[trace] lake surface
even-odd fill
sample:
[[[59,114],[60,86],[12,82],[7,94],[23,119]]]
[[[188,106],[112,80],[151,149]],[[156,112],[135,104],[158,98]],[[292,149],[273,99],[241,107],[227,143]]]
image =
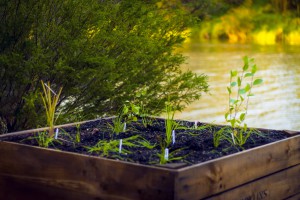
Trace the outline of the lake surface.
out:
[[[212,123],[224,124],[225,120],[224,115],[228,106],[228,95],[226,87],[229,85],[229,74],[230,70],[240,70],[243,65],[242,57],[246,55],[254,59],[258,67],[256,78],[261,78],[265,81],[263,84],[253,88],[252,92],[256,95],[251,97],[248,110],[248,114],[245,121],[250,127],[277,129],[300,130],[300,46],[286,46],[284,45],[260,46],[252,44],[228,44],[212,43],[206,44],[198,43],[186,44],[183,54],[187,57],[187,63],[182,66],[184,69],[188,69],[199,74],[203,73],[209,76],[210,94],[204,94],[200,100],[191,104],[181,113],[177,113],[175,117],[179,119],[191,120],[195,120]]]

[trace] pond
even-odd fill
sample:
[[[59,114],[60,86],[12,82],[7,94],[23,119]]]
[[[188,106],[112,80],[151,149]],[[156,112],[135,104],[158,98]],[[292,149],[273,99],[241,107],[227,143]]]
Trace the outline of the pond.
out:
[[[253,88],[253,92],[256,96],[251,97],[246,122],[249,127],[277,129],[300,130],[300,46],[274,45],[266,46],[262,46],[251,44],[201,43],[194,42],[186,45],[182,53],[187,57],[187,63],[182,66],[183,69],[188,69],[199,74],[203,73],[209,76],[210,94],[203,94],[201,99],[191,104],[181,113],[177,113],[176,118],[191,120],[196,120],[204,122],[223,124],[225,123],[224,115],[228,106],[228,94],[226,88],[228,86],[230,70],[242,69],[243,63],[242,57],[246,55],[255,59],[258,69],[256,77],[264,80],[263,84]]]

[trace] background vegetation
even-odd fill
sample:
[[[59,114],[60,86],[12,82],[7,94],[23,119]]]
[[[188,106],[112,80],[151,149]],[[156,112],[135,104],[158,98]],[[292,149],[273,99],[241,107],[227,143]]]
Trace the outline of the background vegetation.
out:
[[[238,42],[252,42],[260,44],[276,44],[274,43],[300,44],[300,0],[177,0],[173,0],[173,3],[188,11],[194,16],[198,18],[200,23],[194,27],[194,33],[193,37],[202,41],[209,40],[219,40],[228,41],[233,43]]]
[[[0,0],[0,109],[1,125],[6,124],[8,132],[24,129],[44,126],[46,122],[40,94],[42,90],[41,81],[50,82],[52,89],[56,91],[63,87],[58,105],[61,113],[61,122],[87,119],[116,113],[126,100],[143,104],[148,109],[150,114],[161,112],[165,106],[165,102],[169,99],[179,110],[186,104],[200,97],[202,91],[207,91],[208,86],[206,76],[187,72],[182,72],[179,67],[185,60],[182,55],[175,53],[174,49],[183,42],[185,38],[183,34],[192,21],[184,10],[159,3],[153,0],[142,1],[138,0],[107,0],[103,1],[95,0],[30,0],[26,1],[14,0]]]

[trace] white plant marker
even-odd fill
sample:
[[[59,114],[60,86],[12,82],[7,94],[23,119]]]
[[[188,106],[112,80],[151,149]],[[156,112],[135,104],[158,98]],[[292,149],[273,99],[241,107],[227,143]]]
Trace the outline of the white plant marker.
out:
[[[120,139],[119,146],[119,153],[121,153],[122,149],[122,139]]]
[[[172,130],[172,144],[175,144],[175,130]]]
[[[165,160],[168,160],[169,158],[169,149],[167,148],[165,148],[165,152],[164,156]]]
[[[126,130],[126,122],[124,123],[123,132],[127,131]]]
[[[235,141],[233,133],[231,133],[232,138],[234,145],[236,144]]]
[[[55,133],[55,137],[53,138],[57,139],[58,137],[59,129],[57,128]]]
[[[196,120],[195,119],[194,127],[197,129],[198,126],[197,125],[198,121]]]
[[[44,84],[56,97],[57,95],[45,82]]]

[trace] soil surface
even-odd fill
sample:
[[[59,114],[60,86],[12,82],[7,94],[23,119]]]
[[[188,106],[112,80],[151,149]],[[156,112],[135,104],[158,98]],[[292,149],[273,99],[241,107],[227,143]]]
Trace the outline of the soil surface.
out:
[[[113,122],[112,119],[102,119],[77,126],[59,129],[58,139],[53,141],[49,144],[49,148],[72,152],[80,153],[93,156],[98,156],[149,165],[153,165],[160,164],[165,154],[164,147],[165,131],[165,120],[156,118],[150,120],[151,124],[143,125],[142,118],[135,122],[126,123],[126,131],[117,134],[112,131]],[[225,126],[205,124],[198,122],[196,128],[194,122],[184,121],[175,121],[179,124],[175,132],[175,143],[172,142],[168,147],[169,153],[168,163],[183,163],[190,165],[203,162],[241,151],[283,139],[289,137],[284,131],[272,130],[252,130],[252,134],[245,144],[241,147],[237,147],[227,140],[222,140],[217,148],[213,145],[213,134]],[[38,146],[38,133],[34,133],[17,136],[0,138],[2,140],[9,141]],[[75,142],[76,134],[80,136],[80,142]],[[122,139],[122,147],[120,153],[120,139]],[[131,140],[130,137],[136,137]]]

